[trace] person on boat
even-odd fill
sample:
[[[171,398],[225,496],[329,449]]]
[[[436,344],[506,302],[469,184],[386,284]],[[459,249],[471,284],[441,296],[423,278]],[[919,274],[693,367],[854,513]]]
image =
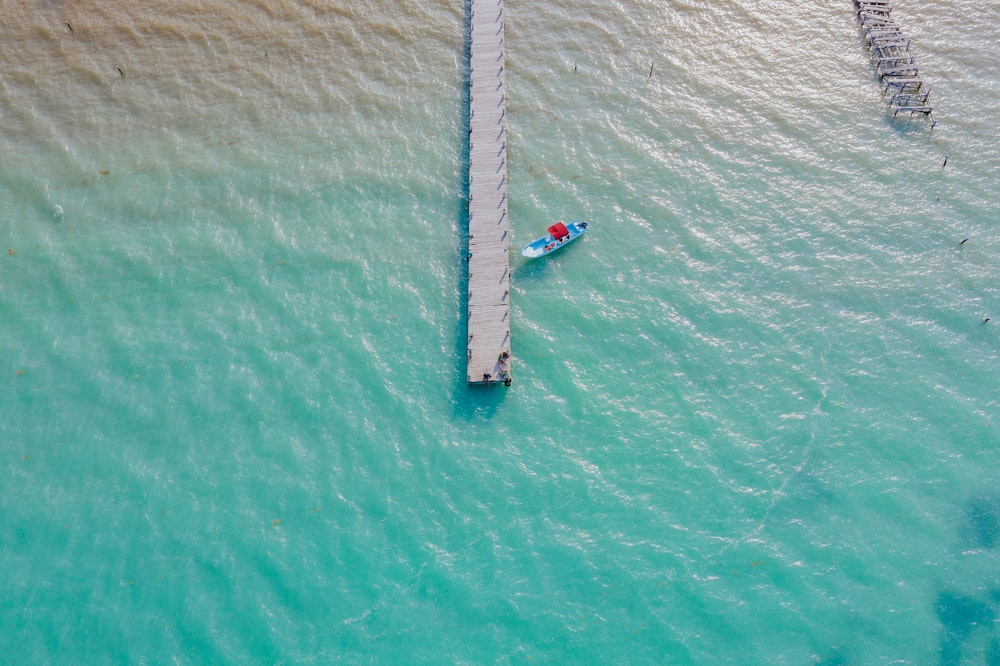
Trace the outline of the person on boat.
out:
[[[488,373],[484,373],[483,377],[483,381],[488,383],[491,378],[491,375]]]

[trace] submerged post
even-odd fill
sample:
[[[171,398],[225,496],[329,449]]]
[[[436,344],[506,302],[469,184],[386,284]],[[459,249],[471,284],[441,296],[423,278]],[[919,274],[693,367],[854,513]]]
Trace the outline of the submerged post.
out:
[[[510,383],[509,228],[507,201],[504,39],[504,15],[503,0],[471,0],[469,182],[468,341],[467,382],[473,384]]]

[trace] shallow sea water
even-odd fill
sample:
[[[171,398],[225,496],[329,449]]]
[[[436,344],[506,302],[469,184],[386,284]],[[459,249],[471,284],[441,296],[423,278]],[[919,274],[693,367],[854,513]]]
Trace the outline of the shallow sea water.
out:
[[[355,2],[343,7],[309,3],[2,3],[0,99],[0,499],[6,535],[0,542],[0,649],[16,663],[523,663],[1000,664],[1000,488],[996,483],[1000,302],[998,256],[999,11],[988,2],[893,3],[932,94],[937,124],[889,116],[849,2],[773,6],[756,0],[526,4],[506,3],[510,208],[515,250],[555,219],[587,219],[588,237],[545,262],[512,261],[514,385],[483,390],[464,383],[465,66],[465,5]]]

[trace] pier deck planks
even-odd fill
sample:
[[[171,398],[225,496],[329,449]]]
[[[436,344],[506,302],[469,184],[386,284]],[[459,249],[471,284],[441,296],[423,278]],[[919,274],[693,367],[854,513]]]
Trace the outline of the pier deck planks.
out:
[[[510,235],[508,215],[507,186],[504,45],[504,0],[471,0],[469,177],[468,344],[467,379],[469,383],[498,383],[510,376],[510,266],[509,255]]]

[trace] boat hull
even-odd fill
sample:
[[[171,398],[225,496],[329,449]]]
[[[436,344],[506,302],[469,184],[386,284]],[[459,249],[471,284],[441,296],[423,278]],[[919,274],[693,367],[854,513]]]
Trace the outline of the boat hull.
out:
[[[524,246],[521,252],[522,256],[532,259],[548,255],[566,246],[584,234],[587,228],[587,223],[578,220],[566,224],[565,229],[569,233],[558,240],[550,233]]]

